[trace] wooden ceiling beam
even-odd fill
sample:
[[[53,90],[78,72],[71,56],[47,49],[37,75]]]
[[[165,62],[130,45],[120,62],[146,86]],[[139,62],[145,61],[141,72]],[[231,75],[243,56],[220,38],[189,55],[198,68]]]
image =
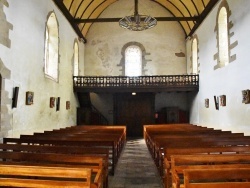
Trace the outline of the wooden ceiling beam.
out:
[[[200,25],[210,12],[213,8],[219,1],[220,0],[210,0],[206,7],[200,16],[200,18],[196,24],[194,26],[190,32],[187,37],[189,37],[193,35],[193,34]]]
[[[84,43],[88,42],[87,41],[85,37],[83,35],[78,26],[75,22],[73,17],[72,16],[69,12],[67,8],[65,6],[62,0],[53,0],[54,2],[62,12],[66,18],[68,20],[70,24],[73,28],[77,34],[79,38],[83,39]]]
[[[77,24],[82,23],[87,23],[104,22],[117,22],[121,19],[123,18],[97,18],[95,19],[76,19],[73,21]],[[198,21],[199,19],[199,17],[197,16],[195,17],[153,17],[158,21]]]

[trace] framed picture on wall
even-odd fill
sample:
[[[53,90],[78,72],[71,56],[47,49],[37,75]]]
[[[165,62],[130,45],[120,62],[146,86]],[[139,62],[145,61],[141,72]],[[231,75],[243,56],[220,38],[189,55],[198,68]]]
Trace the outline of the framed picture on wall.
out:
[[[54,108],[55,104],[55,97],[50,97],[50,108]]]
[[[69,110],[70,108],[70,101],[66,101],[66,110]]]
[[[34,100],[34,92],[28,91],[26,93],[26,105],[32,105]]]
[[[205,100],[205,107],[208,108],[209,108],[209,99],[207,97]]]
[[[226,106],[226,95],[221,95],[220,98],[220,106]]]

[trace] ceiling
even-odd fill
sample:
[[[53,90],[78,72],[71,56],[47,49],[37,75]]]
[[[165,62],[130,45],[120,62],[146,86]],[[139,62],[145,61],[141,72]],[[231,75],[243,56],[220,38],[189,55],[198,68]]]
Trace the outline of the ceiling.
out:
[[[122,18],[98,18],[104,10],[113,3],[114,3],[120,0],[53,0],[58,7],[63,13],[79,36],[81,38],[86,42],[87,41],[85,37],[89,29],[93,23],[98,22],[117,22]],[[170,12],[174,16],[170,17],[154,17],[159,21],[175,21],[179,22],[183,29],[186,35],[186,37],[191,36],[207,15],[212,9],[219,0],[147,0],[154,2],[158,4]]]

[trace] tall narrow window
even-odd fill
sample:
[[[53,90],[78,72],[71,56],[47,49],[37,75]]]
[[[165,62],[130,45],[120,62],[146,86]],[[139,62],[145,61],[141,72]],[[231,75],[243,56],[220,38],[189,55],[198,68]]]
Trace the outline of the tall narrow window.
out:
[[[215,31],[217,34],[216,39],[217,37],[217,45],[216,45],[218,49],[216,54],[214,54],[214,60],[217,60],[217,64],[214,66],[214,70],[227,66],[230,63],[236,60],[236,54],[232,54],[232,49],[233,49],[238,45],[238,41],[233,42],[231,37],[235,34],[232,30],[234,26],[233,22],[230,19],[231,13],[227,0],[222,0],[217,13],[216,24]]]
[[[220,10],[218,18],[218,30],[219,54],[219,63],[221,66],[225,66],[228,65],[229,61],[229,49],[228,29],[228,20],[227,11],[225,7],[222,7]]]
[[[77,41],[75,41],[74,46],[74,70],[73,74],[74,76],[78,76],[79,74],[79,47]]]
[[[198,74],[198,45],[197,40],[195,37],[192,42],[192,73],[194,74]]]
[[[45,66],[44,70],[45,72],[45,76],[53,80],[58,81],[58,66],[59,40],[59,36],[58,25],[55,13],[53,11],[49,16],[46,24],[45,37]]]
[[[132,46],[128,46],[125,51],[125,75],[128,76],[141,76],[142,74],[142,53],[141,48],[135,45],[130,45]]]

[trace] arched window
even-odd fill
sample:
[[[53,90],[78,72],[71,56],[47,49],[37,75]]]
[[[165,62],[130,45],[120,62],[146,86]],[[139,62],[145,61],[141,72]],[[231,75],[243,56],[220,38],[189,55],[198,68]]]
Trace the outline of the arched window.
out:
[[[227,9],[224,7],[222,7],[219,12],[218,21],[218,31],[219,55],[219,61],[222,66],[224,66],[228,65],[229,61],[229,47],[228,30],[228,20]]]
[[[142,74],[142,52],[139,46],[133,45],[129,46],[128,46],[125,51],[125,76],[141,76]]]
[[[76,40],[74,43],[74,69],[73,74],[74,76],[78,76],[79,74],[79,48],[78,43]]]
[[[198,74],[198,45],[197,40],[195,37],[192,41],[192,73],[194,74]]]
[[[45,72],[45,76],[53,80],[58,81],[58,73],[59,47],[59,37],[58,24],[55,13],[53,11],[49,16],[46,24],[45,37],[45,66],[44,70]]]

